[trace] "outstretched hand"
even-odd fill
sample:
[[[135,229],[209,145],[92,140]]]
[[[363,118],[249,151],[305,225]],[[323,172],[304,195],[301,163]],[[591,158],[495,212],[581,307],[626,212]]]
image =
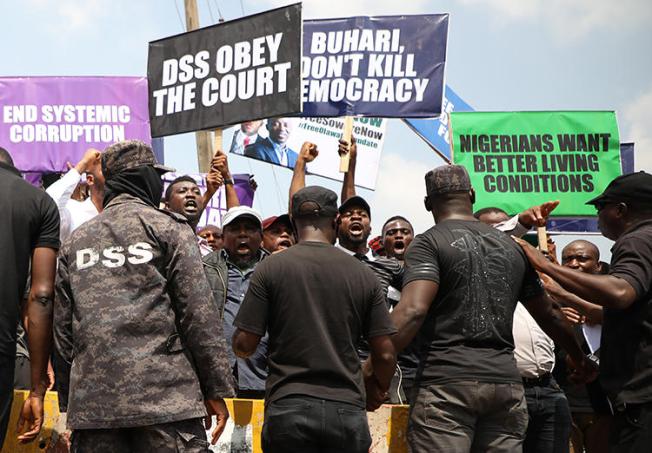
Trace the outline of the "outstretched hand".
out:
[[[559,200],[554,201],[549,201],[537,206],[533,206],[519,214],[519,222],[523,225],[528,227],[539,226],[545,226],[547,218],[555,208],[559,205]]]

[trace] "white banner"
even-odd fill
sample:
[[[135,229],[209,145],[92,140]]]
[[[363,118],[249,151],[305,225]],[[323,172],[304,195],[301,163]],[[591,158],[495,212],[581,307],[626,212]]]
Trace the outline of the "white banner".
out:
[[[308,165],[308,173],[341,181],[344,175],[339,170],[338,140],[342,137],[344,118],[275,118],[275,119],[251,121],[224,130],[223,135],[224,148],[230,152],[292,169],[302,144],[307,141],[317,144],[319,152],[317,159]],[[354,118],[353,136],[356,137],[358,153],[356,169],[356,186],[374,190],[376,182],[381,153],[384,142],[387,120],[380,118]]]

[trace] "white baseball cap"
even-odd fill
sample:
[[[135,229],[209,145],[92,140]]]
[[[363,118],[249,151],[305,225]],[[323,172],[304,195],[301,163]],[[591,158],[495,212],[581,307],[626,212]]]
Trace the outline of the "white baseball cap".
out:
[[[225,213],[222,219],[222,227],[224,227],[231,223],[241,216],[248,216],[254,218],[262,230],[262,222],[263,220],[261,214],[253,208],[246,206],[238,206],[230,209]]]

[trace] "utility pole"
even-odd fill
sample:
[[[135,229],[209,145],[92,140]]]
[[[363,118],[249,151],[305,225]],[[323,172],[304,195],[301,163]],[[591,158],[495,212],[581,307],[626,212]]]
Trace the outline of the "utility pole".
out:
[[[211,135],[210,131],[195,131],[196,137],[197,155],[199,172],[206,173],[210,170],[210,165],[213,154],[211,143]],[[184,0],[186,25],[187,32],[199,28],[199,18],[197,4],[196,0]],[[221,149],[222,143],[221,137],[222,139],[221,128],[219,131],[219,148],[215,149]],[[218,145],[217,140],[218,133],[216,130],[216,145]]]

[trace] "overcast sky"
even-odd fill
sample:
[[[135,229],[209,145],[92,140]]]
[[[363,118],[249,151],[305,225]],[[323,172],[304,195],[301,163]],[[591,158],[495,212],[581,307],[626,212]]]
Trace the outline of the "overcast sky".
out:
[[[363,15],[412,14],[447,12],[451,13],[446,81],[465,100],[477,110],[551,110],[604,109],[617,110],[621,141],[636,141],[637,167],[652,173],[652,29],[652,2],[648,0],[458,0],[445,1],[412,0],[308,0],[303,3],[305,19]],[[141,76],[146,75],[147,45],[149,41],[184,31],[183,0],[28,0],[18,1],[0,0],[0,34],[3,50],[0,62],[0,75],[118,75]],[[417,230],[427,229],[433,222],[422,206],[424,172],[442,163],[432,150],[398,120],[390,120],[376,192],[360,191],[372,204],[373,224],[377,233],[386,217],[400,213],[412,219]],[[285,209],[291,171],[234,156],[231,163],[233,172],[254,173],[260,185],[255,206],[267,217]],[[293,2],[273,0],[198,0],[201,26],[215,23],[220,15],[229,20]],[[166,162],[185,172],[197,171],[193,134],[166,139]],[[339,192],[339,184],[314,177],[307,182],[329,186]]]

